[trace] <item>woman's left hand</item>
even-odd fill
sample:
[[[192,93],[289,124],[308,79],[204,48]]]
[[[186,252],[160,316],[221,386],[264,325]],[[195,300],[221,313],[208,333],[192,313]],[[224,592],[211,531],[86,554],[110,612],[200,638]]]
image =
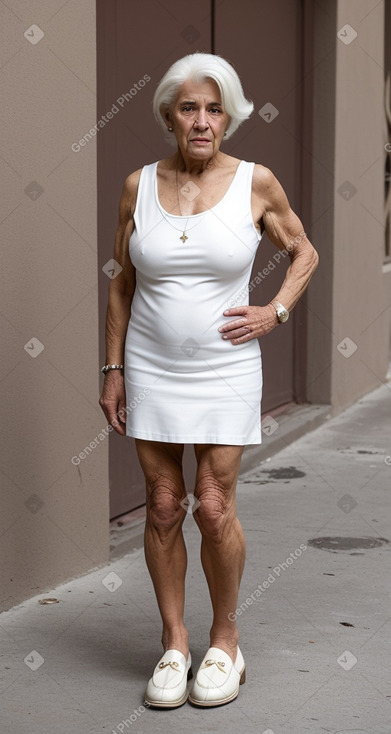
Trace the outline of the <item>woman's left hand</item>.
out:
[[[237,317],[218,328],[224,340],[231,340],[231,344],[240,344],[258,337],[263,336],[273,330],[279,323],[277,317],[276,310],[272,304],[261,307],[255,306],[241,306],[228,309],[224,311],[224,316],[229,317]]]

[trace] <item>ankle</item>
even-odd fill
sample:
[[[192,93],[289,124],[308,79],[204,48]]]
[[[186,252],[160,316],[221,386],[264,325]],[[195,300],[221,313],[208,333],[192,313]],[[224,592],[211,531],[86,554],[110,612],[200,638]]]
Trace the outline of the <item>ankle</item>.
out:
[[[234,663],[236,659],[239,637],[238,632],[232,633],[230,635],[218,633],[211,630],[210,635],[210,646],[218,648],[229,654]]]
[[[186,628],[176,628],[178,629],[163,630],[161,641],[163,646],[164,651],[171,649],[175,649],[180,651],[187,658],[189,653],[189,649],[188,632]]]

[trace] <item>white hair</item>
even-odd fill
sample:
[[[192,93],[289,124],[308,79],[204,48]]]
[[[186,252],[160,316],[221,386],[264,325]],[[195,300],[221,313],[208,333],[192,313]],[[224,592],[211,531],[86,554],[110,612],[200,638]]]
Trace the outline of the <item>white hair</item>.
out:
[[[253,103],[245,98],[239,77],[232,65],[220,56],[206,53],[194,53],[181,58],[170,67],[161,80],[158,85],[153,98],[153,110],[157,120],[164,130],[166,139],[170,142],[175,142],[172,135],[167,134],[167,127],[164,117],[164,113],[175,100],[182,84],[188,80],[192,80],[197,83],[210,79],[216,83],[220,91],[224,111],[229,115],[230,121],[224,136],[226,140],[233,134],[242,122],[249,118],[254,108]]]

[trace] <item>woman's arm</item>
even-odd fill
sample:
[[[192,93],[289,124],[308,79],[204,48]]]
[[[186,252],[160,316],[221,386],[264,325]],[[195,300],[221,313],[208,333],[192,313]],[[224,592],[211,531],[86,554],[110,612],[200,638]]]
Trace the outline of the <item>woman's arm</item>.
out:
[[[260,212],[269,239],[281,250],[288,252],[290,263],[283,282],[273,301],[278,301],[290,312],[305,290],[318,264],[319,258],[315,249],[305,234],[301,221],[291,208],[283,188],[270,170],[262,166],[255,166],[253,181],[253,197]],[[223,338],[231,340],[233,344],[239,344],[268,333],[279,324],[275,307],[271,301],[267,306],[240,306],[223,311],[225,317],[238,317],[219,328]]]
[[[266,189],[264,193],[265,203],[265,210],[263,216],[264,225],[270,240],[281,250],[287,250],[291,263],[287,270],[283,284],[273,300],[280,301],[289,312],[293,308],[305,290],[318,264],[319,257],[315,249],[305,234],[301,221],[291,208],[284,190],[276,178],[268,169],[264,169],[263,180]]]
[[[134,267],[131,262],[129,254],[129,240],[134,228],[133,214],[135,206],[140,170],[126,178],[121,197],[119,208],[119,221],[115,238],[114,253],[113,258],[122,270],[110,281],[106,323],[106,364],[124,364],[124,346],[136,280]],[[126,435],[126,398],[123,373],[119,370],[111,370],[105,374],[103,387],[99,403],[108,421],[119,434]]]

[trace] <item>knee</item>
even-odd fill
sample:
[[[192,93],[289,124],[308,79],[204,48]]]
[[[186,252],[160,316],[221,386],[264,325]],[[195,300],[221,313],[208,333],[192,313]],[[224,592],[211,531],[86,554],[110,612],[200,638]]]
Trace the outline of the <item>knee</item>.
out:
[[[194,493],[200,504],[194,514],[194,516],[203,535],[208,536],[216,542],[221,542],[223,536],[223,532],[227,522],[231,519],[233,506],[228,499],[228,492],[229,488],[224,482],[220,480],[211,472],[205,472],[197,483]]]
[[[180,503],[181,499],[179,496],[178,489],[172,482],[162,477],[159,477],[148,482],[147,518],[150,524],[162,535],[166,534],[184,518],[185,512]]]

